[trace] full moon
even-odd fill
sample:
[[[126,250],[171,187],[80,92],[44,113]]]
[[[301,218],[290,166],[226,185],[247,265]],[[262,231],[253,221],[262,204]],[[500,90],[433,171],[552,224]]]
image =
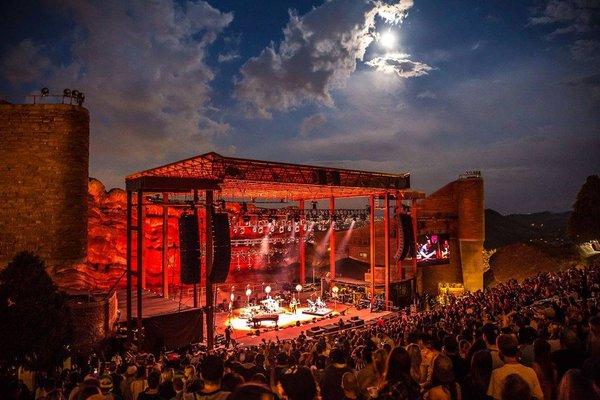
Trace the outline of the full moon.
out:
[[[394,33],[389,30],[380,35],[379,40],[380,44],[384,47],[390,49],[394,47],[396,42],[396,37]]]

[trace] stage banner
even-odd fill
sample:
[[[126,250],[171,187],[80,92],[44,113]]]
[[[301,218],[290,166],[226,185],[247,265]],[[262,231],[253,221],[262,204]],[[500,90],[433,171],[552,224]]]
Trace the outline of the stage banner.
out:
[[[203,336],[203,312],[199,309],[193,309],[172,313],[159,315],[143,319],[142,323],[145,330],[144,347],[147,350],[160,350],[164,347],[167,349],[174,349],[194,343],[202,342]]]

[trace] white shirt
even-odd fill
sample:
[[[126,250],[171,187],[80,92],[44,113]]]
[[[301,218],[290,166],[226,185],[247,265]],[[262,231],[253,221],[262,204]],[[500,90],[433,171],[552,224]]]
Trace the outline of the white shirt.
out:
[[[532,395],[536,397],[539,400],[543,400],[543,393],[536,374],[534,370],[519,363],[506,363],[505,365],[493,370],[492,373],[489,386],[487,391],[487,395],[499,400],[502,396],[502,391],[506,377],[512,374],[517,374],[526,381],[530,388]]]

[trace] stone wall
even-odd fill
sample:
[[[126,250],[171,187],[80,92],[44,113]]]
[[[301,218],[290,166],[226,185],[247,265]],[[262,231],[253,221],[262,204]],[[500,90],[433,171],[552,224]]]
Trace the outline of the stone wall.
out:
[[[71,312],[74,324],[74,335],[75,351],[85,354],[94,351],[102,341],[113,333],[115,323],[118,318],[118,305],[116,292],[112,292],[110,295],[106,294],[72,296],[68,299],[67,304]]]
[[[18,251],[28,250],[37,254],[50,266],[83,261],[86,255],[87,241],[87,192],[89,145],[89,113],[85,108],[74,105],[52,104],[30,104],[22,105],[0,104],[0,193],[2,204],[0,211],[0,267],[7,264]]]

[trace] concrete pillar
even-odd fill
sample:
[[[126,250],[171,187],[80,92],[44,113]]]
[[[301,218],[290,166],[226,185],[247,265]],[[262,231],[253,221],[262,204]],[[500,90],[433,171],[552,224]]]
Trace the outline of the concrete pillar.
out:
[[[458,180],[458,237],[462,267],[463,282],[466,290],[472,291],[483,289],[483,244],[485,236],[484,205],[484,190],[483,179],[479,178],[470,178]]]

